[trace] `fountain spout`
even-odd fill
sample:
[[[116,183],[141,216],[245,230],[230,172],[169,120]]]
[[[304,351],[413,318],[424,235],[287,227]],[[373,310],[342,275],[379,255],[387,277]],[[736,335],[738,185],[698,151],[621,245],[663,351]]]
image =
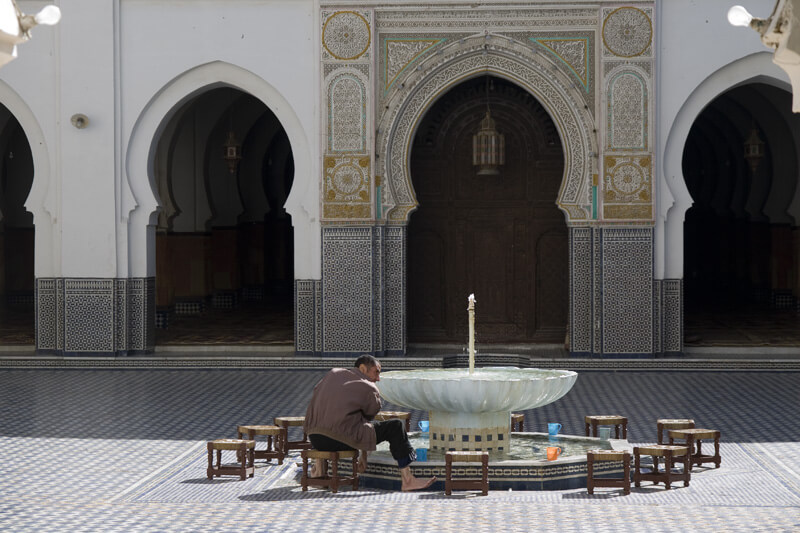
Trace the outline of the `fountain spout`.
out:
[[[468,313],[469,335],[468,347],[469,365],[469,374],[474,374],[475,354],[474,346],[475,334],[475,299],[474,294],[470,294],[468,298]]]

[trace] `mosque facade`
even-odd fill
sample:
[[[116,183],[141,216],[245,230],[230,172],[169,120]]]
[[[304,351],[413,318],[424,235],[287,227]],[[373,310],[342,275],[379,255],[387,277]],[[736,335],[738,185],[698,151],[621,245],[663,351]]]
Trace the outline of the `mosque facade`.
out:
[[[63,19],[56,28],[40,28],[0,73],[0,146],[4,147],[2,193],[3,293],[34,300],[36,351],[64,355],[120,355],[153,352],[158,323],[177,309],[189,312],[276,292],[291,300],[295,352],[316,355],[404,355],[410,342],[453,342],[465,335],[467,295],[475,292],[484,341],[508,343],[565,343],[573,356],[632,357],[682,354],[684,347],[684,307],[688,281],[686,212],[705,193],[712,207],[722,193],[694,189],[686,174],[696,175],[706,158],[691,159],[700,142],[697,118],[724,92],[757,82],[756,97],[736,92],[732,99],[750,112],[731,111],[731,145],[738,148],[757,122],[760,137],[787,145],[755,169],[738,154],[731,173],[744,185],[728,187],[725,208],[738,205],[743,216],[765,218],[774,251],[767,266],[741,265],[771,296],[797,293],[794,271],[798,125],[790,112],[791,86],[755,33],[728,25],[726,1],[662,1],[422,2],[417,0],[337,2],[327,0],[154,2],[138,0],[62,0]],[[504,163],[495,174],[479,175],[473,162],[474,136],[488,108],[504,138]],[[767,186],[753,185],[748,170],[772,175]],[[753,13],[769,8],[751,0]]]

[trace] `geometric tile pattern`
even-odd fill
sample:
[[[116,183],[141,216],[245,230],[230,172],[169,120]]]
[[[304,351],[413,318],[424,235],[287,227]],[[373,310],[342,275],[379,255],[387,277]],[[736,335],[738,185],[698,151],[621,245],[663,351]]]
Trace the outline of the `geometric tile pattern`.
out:
[[[570,267],[569,287],[570,301],[570,350],[574,353],[588,353],[592,351],[593,312],[592,267],[592,228],[572,227],[569,232],[570,240]]]
[[[147,278],[36,278],[36,331],[37,351],[44,353],[83,355],[122,355],[151,352],[154,348],[155,308],[155,279]]]
[[[603,228],[603,263],[603,350],[605,354],[653,354],[653,232],[651,228]]]
[[[385,226],[385,236],[383,270],[384,284],[383,290],[384,298],[384,344],[383,348],[387,353],[398,354],[404,354],[406,350],[406,266],[407,226]]]
[[[325,370],[210,371],[114,370],[0,370],[0,446],[4,452],[0,468],[0,531],[97,531],[157,531],[411,531],[430,530],[432,519],[440,531],[489,530],[530,531],[532,526],[562,531],[796,531],[800,520],[800,427],[790,423],[800,388],[796,372],[583,372],[568,395],[548,406],[524,412],[526,430],[541,431],[549,420],[562,422],[564,434],[582,434],[585,413],[618,413],[628,417],[629,442],[642,444],[655,442],[655,419],[691,417],[700,425],[721,430],[722,468],[695,467],[689,488],[678,483],[669,492],[646,483],[623,498],[616,489],[600,489],[592,496],[583,489],[548,491],[490,491],[487,497],[478,498],[459,493],[447,498],[440,490],[405,493],[367,488],[354,492],[345,486],[337,495],[321,490],[300,491],[296,455],[281,466],[257,461],[255,477],[242,481],[232,477],[205,479],[206,440],[234,436],[235,424],[268,422],[274,416],[303,414],[312,388]],[[412,425],[427,414],[412,410]],[[677,391],[681,394],[656,394],[652,391]]]
[[[329,354],[336,353],[370,352],[372,348],[372,257],[373,251],[372,240],[372,228],[368,226],[325,226],[322,233],[323,353]]]
[[[295,285],[295,331],[296,353],[301,354],[313,354],[321,352],[321,345],[319,341],[321,337],[320,332],[321,324],[319,320],[321,313],[320,307],[321,303],[319,299],[321,282],[317,280],[296,280]]]
[[[662,283],[663,288],[662,293],[662,300],[663,348],[663,353],[683,353],[683,348],[684,331],[683,296],[683,279],[665,279]]]

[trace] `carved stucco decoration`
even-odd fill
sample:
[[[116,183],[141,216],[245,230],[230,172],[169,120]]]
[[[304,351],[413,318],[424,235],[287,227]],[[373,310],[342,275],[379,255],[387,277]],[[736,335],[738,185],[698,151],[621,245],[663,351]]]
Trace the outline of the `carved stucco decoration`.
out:
[[[650,155],[615,156],[607,155],[604,159],[604,218],[612,219],[623,219],[650,220],[652,216],[652,159]]]
[[[589,61],[590,46],[588,38],[554,37],[531,38],[531,40],[541,45],[547,49],[566,65],[567,67],[581,83],[585,91],[589,93]]]
[[[622,7],[612,10],[604,10],[605,15],[602,30],[602,36],[605,47],[604,54],[608,56],[608,52],[618,57],[628,58],[651,54],[653,31],[651,18],[652,10],[648,8],[644,10],[633,7]]]
[[[388,91],[404,70],[408,68],[425,53],[446,40],[442,38],[428,38],[398,37],[396,38],[387,38],[383,40],[383,59],[384,70],[383,74],[384,86],[384,92]]]
[[[328,220],[357,219],[369,219],[372,215],[371,211],[370,158],[366,156],[341,155],[343,156],[325,156],[324,163],[323,212],[323,218]]]
[[[347,152],[366,153],[366,129],[368,98],[367,89],[367,77],[358,70],[350,68],[336,70],[326,81],[328,114],[327,119],[328,152]]]
[[[554,120],[564,148],[564,173],[557,201],[558,206],[566,213],[568,223],[588,219],[591,212],[591,178],[596,149],[594,120],[578,89],[570,79],[571,75],[550,59],[507,37],[481,34],[445,45],[440,52],[421,60],[416,68],[404,74],[387,101],[378,131],[379,164],[386,180],[382,189],[381,212],[376,215],[391,222],[406,223],[409,215],[417,205],[409,173],[410,151],[417,126],[433,102],[455,85],[467,79],[489,73],[509,80],[523,87],[538,99]]]
[[[353,11],[338,11],[325,18],[322,31],[322,42],[324,51],[332,58],[340,60],[354,60],[367,55],[371,39],[370,25],[364,14]],[[323,12],[323,17],[327,14]]]
[[[643,151],[648,149],[649,107],[647,82],[645,73],[626,68],[615,71],[609,76],[607,84],[607,148],[612,151],[621,150]]]

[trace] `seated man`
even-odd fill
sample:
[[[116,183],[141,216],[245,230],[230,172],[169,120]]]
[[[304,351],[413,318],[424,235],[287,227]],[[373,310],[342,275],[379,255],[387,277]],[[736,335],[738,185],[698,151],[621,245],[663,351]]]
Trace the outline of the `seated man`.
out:
[[[409,466],[417,457],[408,439],[403,421],[395,419],[371,423],[381,408],[380,392],[375,384],[380,378],[381,365],[374,357],[364,354],[357,359],[353,369],[334,368],[324,376],[316,386],[306,413],[304,429],[314,448],[320,451],[336,451],[361,450],[359,461],[359,472],[365,471],[368,451],[375,450],[377,443],[388,441],[393,458],[397,461],[401,475],[403,491],[417,490],[429,487],[436,479],[435,477],[425,480],[414,477]],[[310,476],[319,478],[328,471],[324,461],[316,461]]]

